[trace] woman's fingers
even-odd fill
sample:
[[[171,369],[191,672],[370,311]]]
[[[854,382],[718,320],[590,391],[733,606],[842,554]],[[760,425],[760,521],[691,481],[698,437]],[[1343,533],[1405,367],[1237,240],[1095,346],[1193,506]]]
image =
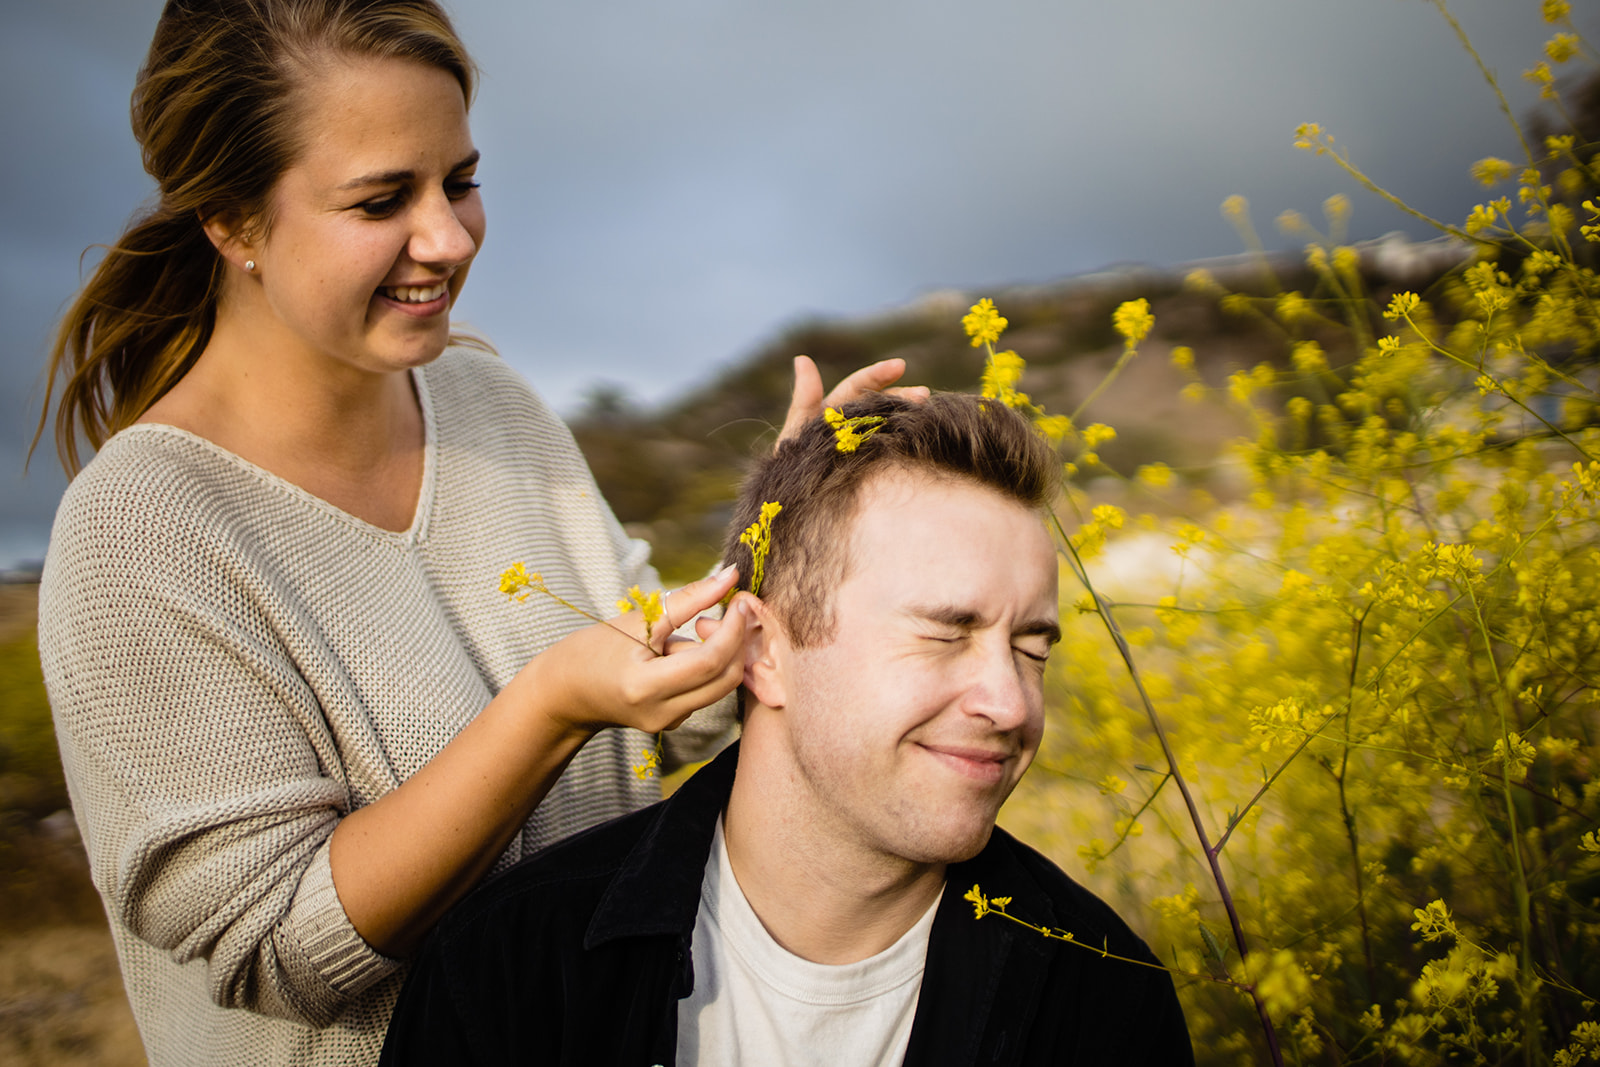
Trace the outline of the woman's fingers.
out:
[[[744,636],[748,613],[736,600],[714,633],[704,642],[676,641],[669,646],[667,655],[648,664],[652,687],[657,695],[657,709],[652,716],[656,721],[640,728],[651,730],[676,728],[692,712],[714,702],[733,690],[742,680],[744,672]]]
[[[737,566],[730,566],[672,592],[664,598],[664,617],[652,635],[651,645],[664,654],[667,650],[667,640],[678,627],[718,603],[735,588],[739,579]]]
[[[895,358],[878,362],[859,369],[841,381],[822,401],[822,406],[836,407],[860,398],[868,393],[884,391],[903,376],[906,366],[904,359]]]
[[[779,442],[792,436],[809,420],[821,414],[824,392],[820,371],[808,356],[801,355],[794,358],[794,382],[791,401],[779,438]]]
[[[881,361],[855,371],[824,396],[820,373],[810,357],[798,356],[794,362],[795,381],[791,402],[779,440],[784,440],[796,435],[805,423],[821,415],[825,406],[837,407],[870,393],[888,390],[905,372],[906,366],[904,359],[895,358]],[[921,399],[927,396],[926,387],[910,387],[893,391],[910,399]]]

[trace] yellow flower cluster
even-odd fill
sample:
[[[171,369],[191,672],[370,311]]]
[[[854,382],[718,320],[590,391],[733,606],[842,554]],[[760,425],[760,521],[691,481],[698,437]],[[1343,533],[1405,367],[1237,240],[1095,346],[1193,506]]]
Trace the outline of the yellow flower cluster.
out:
[[[972,347],[995,344],[1008,325],[1008,320],[1000,316],[992,300],[984,297],[971,307],[962,320],[963,327],[971,341]]]
[[[749,590],[758,596],[764,581],[766,563],[771,545],[771,522],[782,510],[781,502],[763,502],[758,518],[741,533],[739,540],[752,554]]]
[[[636,777],[642,781],[658,776],[663,763],[663,755],[659,735],[655,749],[641,749],[642,762],[631,767]]]
[[[824,412],[824,420],[833,427],[836,437],[836,450],[842,453],[853,453],[864,442],[877,432],[885,421],[885,416],[859,416],[847,418],[839,410],[829,407]]]
[[[653,627],[664,615],[663,593],[660,589],[646,595],[637,584],[629,589],[626,597],[617,600],[616,605],[619,614],[626,614],[636,608],[640,610],[645,627],[647,644],[652,638]]]
[[[1135,346],[1147,336],[1154,324],[1154,320],[1148,300],[1143,297],[1122,303],[1113,313],[1113,325],[1118,334],[1122,336],[1127,346]]]
[[[514,564],[501,574],[499,592],[519,602],[525,600],[533,591],[545,591],[543,576],[537,572],[529,573],[523,561]]]
[[[1013,351],[993,352],[988,359],[982,373],[980,388],[982,396],[999,400],[1010,408],[1027,408],[1031,402],[1029,397],[1016,389],[1025,367],[1024,361]]]

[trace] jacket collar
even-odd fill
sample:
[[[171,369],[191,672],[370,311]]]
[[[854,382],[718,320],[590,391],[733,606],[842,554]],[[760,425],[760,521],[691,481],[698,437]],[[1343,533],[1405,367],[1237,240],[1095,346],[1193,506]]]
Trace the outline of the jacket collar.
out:
[[[703,878],[716,821],[729,799],[737,765],[739,745],[736,741],[694,774],[670,797],[654,807],[655,816],[645,833],[630,851],[601,900],[584,938],[586,949],[623,937],[669,934],[691,936],[697,917]]]

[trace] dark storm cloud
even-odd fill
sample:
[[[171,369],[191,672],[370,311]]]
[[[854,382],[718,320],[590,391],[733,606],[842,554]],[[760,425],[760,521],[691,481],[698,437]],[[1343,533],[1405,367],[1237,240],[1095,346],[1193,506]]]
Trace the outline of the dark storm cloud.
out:
[[[667,396],[749,350],[797,315],[869,312],[935,288],[1040,281],[1127,260],[1167,263],[1234,251],[1238,241],[1217,211],[1227,194],[1248,195],[1263,233],[1285,207],[1313,215],[1329,193],[1351,193],[1358,236],[1417,226],[1361,194],[1327,162],[1290,148],[1295,123],[1318,120],[1394,190],[1441,216],[1460,216],[1478,197],[1465,168],[1488,153],[1514,157],[1515,143],[1490,93],[1434,7],[1419,0],[1122,0],[1116,4],[1026,0],[823,0],[782,4],[703,0],[624,0],[579,4],[454,0],[458,25],[485,71],[473,117],[490,219],[489,238],[458,309],[563,409],[600,377],[623,383],[646,400]],[[160,4],[123,0],[8,1],[0,64],[10,150],[0,157],[0,384],[5,405],[0,468],[16,471],[33,423],[42,352],[52,321],[77,284],[79,252],[113,237],[148,190],[127,125],[127,97]],[[1461,0],[1453,7],[1522,112],[1533,99],[1520,77],[1547,34],[1534,0]],[[38,550],[61,480],[41,453],[26,484],[0,474],[0,562]]]

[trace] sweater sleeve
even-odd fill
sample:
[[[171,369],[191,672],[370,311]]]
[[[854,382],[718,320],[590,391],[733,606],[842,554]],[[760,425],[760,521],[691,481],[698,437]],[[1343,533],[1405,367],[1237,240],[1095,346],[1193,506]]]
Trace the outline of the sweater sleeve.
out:
[[[97,885],[114,920],[179,963],[203,959],[212,1001],[314,1026],[331,1023],[351,998],[401,966],[370,948],[350,924],[335,892],[328,856],[331,833],[352,802],[318,699],[289,654],[296,637],[260,606],[284,594],[251,562],[247,544],[228,542],[203,498],[175,499],[158,486],[142,498],[98,497],[91,488],[74,484],[61,508],[41,586],[40,650],[64,764]]]

